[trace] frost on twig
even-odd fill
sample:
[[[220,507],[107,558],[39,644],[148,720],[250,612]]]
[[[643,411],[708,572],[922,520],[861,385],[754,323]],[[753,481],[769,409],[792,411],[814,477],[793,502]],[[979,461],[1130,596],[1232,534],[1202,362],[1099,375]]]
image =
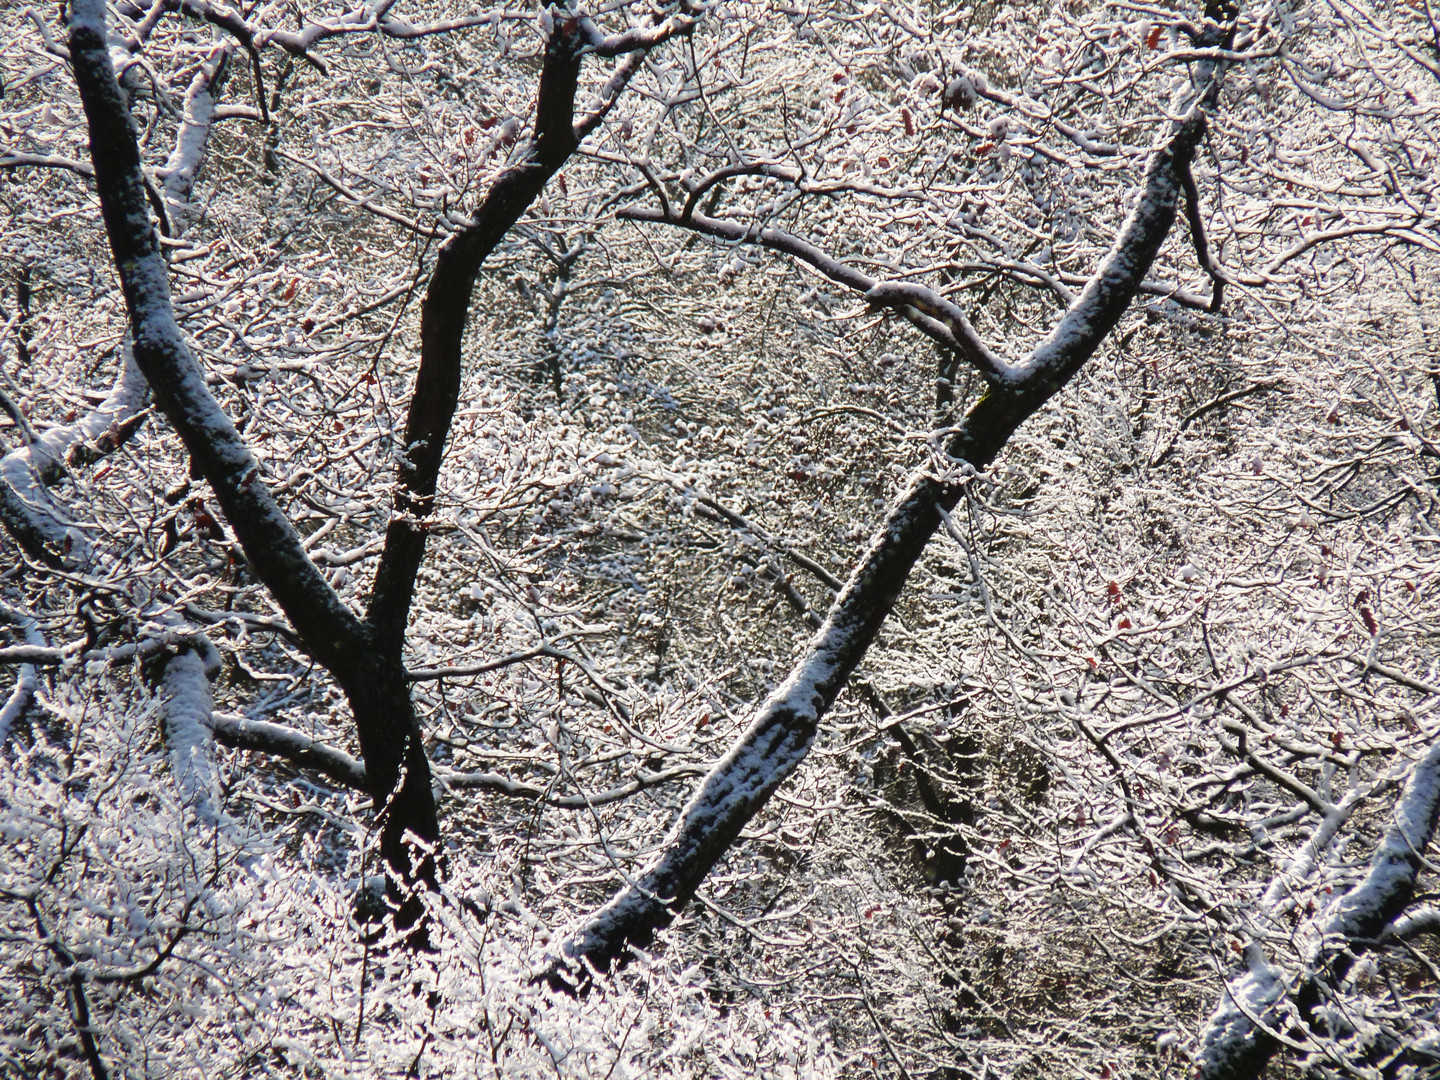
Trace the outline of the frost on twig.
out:
[[[1356,961],[1406,909],[1413,897],[1415,881],[1440,817],[1440,746],[1437,742],[1415,768],[1394,812],[1394,819],[1377,848],[1366,877],[1333,905],[1318,942],[1311,950],[1303,977],[1295,990],[1285,993],[1285,982],[1272,966],[1262,964],[1229,981],[1202,1034],[1198,1063],[1201,1080],[1233,1080],[1258,1076],[1280,1045],[1292,1015],[1316,1032],[1319,1007],[1327,991],[1340,983]]]

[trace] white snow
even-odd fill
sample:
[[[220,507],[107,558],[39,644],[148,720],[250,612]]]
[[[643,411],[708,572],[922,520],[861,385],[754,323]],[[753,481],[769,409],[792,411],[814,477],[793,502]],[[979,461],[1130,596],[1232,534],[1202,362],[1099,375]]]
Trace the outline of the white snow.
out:
[[[158,170],[166,200],[173,203],[186,203],[189,199],[202,163],[216,116],[216,101],[212,88],[213,78],[229,52],[230,46],[225,44],[216,48],[209,59],[194,76],[187,90],[184,113],[173,150],[165,166]]]
[[[6,516],[24,522],[27,529],[57,551],[65,554],[72,565],[84,567],[92,557],[89,538],[69,514],[49,493],[48,486],[60,478],[78,451],[86,447],[101,448],[117,438],[124,427],[134,422],[148,405],[150,387],[134,362],[129,335],[121,342],[122,369],[110,393],[98,406],[75,422],[47,429],[34,443],[17,449],[0,459],[0,503]]]
[[[0,747],[3,747],[15,722],[29,705],[36,689],[36,670],[33,664],[20,664],[16,683],[0,711]],[[29,616],[6,605],[0,604],[0,613],[19,625],[27,644],[43,648],[46,643],[33,620]]]
[[[175,781],[181,793],[203,823],[210,825],[218,824],[222,818],[218,810],[218,779],[214,763],[214,725],[212,717],[212,698],[205,657],[198,650],[186,649],[168,661],[161,682],[162,711]]]

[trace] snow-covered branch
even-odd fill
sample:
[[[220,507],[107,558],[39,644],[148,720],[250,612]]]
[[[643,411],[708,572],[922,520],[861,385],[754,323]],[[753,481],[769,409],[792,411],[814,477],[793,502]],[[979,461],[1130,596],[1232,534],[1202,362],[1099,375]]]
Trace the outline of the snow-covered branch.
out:
[[[105,8],[95,0],[81,0],[70,24],[75,70],[90,127],[92,158],[109,238],[129,310],[134,360],[217,496],[259,576],[273,589],[294,625],[322,661],[342,666],[341,649],[364,640],[363,628],[305,554],[298,534],[277,506],[255,458],[211,394],[195,357],[176,323],[170,297],[167,268],[147,212],[134,127],[105,47]]]
[[[382,810],[381,855],[402,879],[433,881],[437,872],[432,853],[412,861],[411,833],[428,843],[439,836],[428,765],[398,651],[383,654],[377,665],[372,632],[348,607],[307,554],[300,535],[278,505],[258,461],[209,390],[195,356],[175,320],[165,263],[147,209],[135,126],[115,75],[107,45],[106,4],[101,0],[78,0],[72,10],[70,41],[75,77],[88,121],[92,161],[111,250],[127,304],[135,359],[198,469],[209,482],[257,577],[267,586],[311,652],[338,679],[354,710],[372,796]],[[413,926],[423,916],[420,904],[412,898],[401,922]]]
[[[219,825],[224,817],[219,804],[219,788],[214,756],[214,721],[212,717],[211,678],[220,672],[219,655],[202,635],[165,662],[160,681],[161,708],[175,782],[185,802],[191,807],[202,824],[212,826]]]
[[[936,476],[927,470],[914,475],[891,509],[820,627],[782,684],[763,702],[745,733],[712,769],[681,813],[656,860],[571,933],[545,962],[541,976],[556,988],[584,986],[592,970],[608,971],[670,923],[753,816],[810,752],[819,722],[873,642],[942,517],[962,497],[964,472],[986,468],[1020,425],[1065,385],[1091,356],[1131,302],[1175,220],[1182,179],[1207,124],[1204,102],[1198,100],[1151,156],[1139,196],[1112,249],[1052,332],[1010,378],[989,388],[945,442],[945,452],[957,466],[954,475]],[[789,253],[823,269],[833,279],[868,292],[874,283],[803,242],[786,240]],[[733,225],[739,232],[732,239],[764,243],[764,232]]]
[[[1254,945],[1248,971],[1229,982],[1202,1035],[1198,1075],[1205,1080],[1246,1080],[1259,1076],[1279,1047],[1294,1016],[1310,1028],[1319,1022],[1318,1011],[1328,989],[1338,986],[1355,962],[1407,908],[1413,896],[1416,878],[1440,818],[1440,744],[1435,744],[1414,769],[1363,881],[1340,897],[1324,922],[1318,941],[1310,951],[1304,973],[1296,989],[1290,989],[1285,974],[1262,959]]]
[[[313,769],[340,783],[357,790],[368,790],[364,765],[349,754],[320,742],[292,727],[225,713],[214,713],[213,730],[216,741],[233,748],[266,753],[285,758],[300,767]]]
[[[3,651],[15,653],[20,661],[16,681],[0,710],[0,749],[4,746],[15,723],[32,703],[37,684],[35,663],[24,655],[27,649],[36,654],[43,654],[49,652],[44,638],[30,616],[0,602],[0,615],[18,625],[27,645]]]
[[[64,476],[66,469],[82,467],[121,446],[148,416],[149,386],[135,362],[128,334],[120,345],[121,371],[113,388],[101,404],[71,423],[50,428],[35,441],[0,458],[0,520],[31,557],[80,565],[88,561],[90,540],[47,490]]]
[[[214,48],[192,78],[185,95],[184,110],[173,150],[165,166],[157,172],[165,197],[170,203],[180,205],[188,202],[199,174],[217,115],[218,90],[223,81],[231,50],[230,45],[222,44]]]

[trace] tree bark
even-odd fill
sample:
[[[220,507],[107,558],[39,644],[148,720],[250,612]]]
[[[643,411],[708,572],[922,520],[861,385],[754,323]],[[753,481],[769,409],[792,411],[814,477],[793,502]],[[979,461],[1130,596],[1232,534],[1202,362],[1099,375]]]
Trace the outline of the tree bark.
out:
[[[1049,336],[1023,364],[1008,368],[973,406],[943,448],[954,464],[939,475],[927,469],[915,475],[892,509],[822,625],[783,685],[770,695],[743,736],[713,768],[681,814],[657,860],[566,937],[537,975],[556,989],[570,991],[587,986],[592,972],[612,970],[675,918],[744,827],[810,751],[819,723],[878,633],[942,516],[960,501],[968,475],[989,465],[1016,429],[1075,375],[1128,308],[1175,220],[1184,175],[1206,126],[1206,108],[1214,99],[1214,86],[1206,90],[1150,158],[1140,196],[1108,256]],[[722,222],[665,210],[625,214],[715,233]],[[750,242],[783,248],[784,235],[772,230],[745,231]],[[987,352],[975,365],[988,375],[996,374]]]
[[[547,44],[539,87],[533,138],[522,160],[498,177],[470,223],[442,244],[427,289],[421,316],[421,362],[408,416],[393,515],[374,582],[368,615],[383,650],[397,654],[403,641],[417,573],[424,556],[444,447],[458,401],[462,374],[462,345],[474,285],[482,264],[578,146],[572,118],[583,44],[576,20],[562,20],[554,29]]]
[[[135,128],[106,47],[106,14],[104,0],[74,0],[69,41],[75,76],[86,114],[97,192],[130,320],[134,359],[238,536],[254,573],[274,596],[308,650],[335,677],[352,706],[379,824],[381,855],[393,873],[397,926],[417,927],[423,911],[414,888],[433,886],[438,875],[433,850],[439,839],[438,819],[419,727],[398,653],[378,650],[373,631],[347,607],[303,549],[299,535],[275,501],[253,455],[209,391],[201,371],[174,318],[166,268],[149,214]],[[420,841],[419,854],[412,856],[410,838]]]

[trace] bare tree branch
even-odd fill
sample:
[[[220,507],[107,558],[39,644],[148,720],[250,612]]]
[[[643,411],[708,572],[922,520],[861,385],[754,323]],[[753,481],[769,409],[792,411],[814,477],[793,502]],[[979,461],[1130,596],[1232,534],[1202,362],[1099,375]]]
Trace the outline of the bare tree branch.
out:
[[[406,425],[395,508],[373,585],[368,615],[384,647],[399,650],[413,599],[415,577],[424,555],[445,444],[458,401],[462,372],[462,347],[474,285],[481,266],[609,108],[639,64],[642,53],[693,26],[691,15],[670,17],[649,32],[602,39],[601,55],[633,54],[621,64],[595,109],[577,124],[575,120],[575,93],[585,52],[597,50],[595,28],[588,18],[560,17],[550,31],[541,72],[531,139],[514,165],[498,176],[470,221],[440,247],[423,304],[421,320],[421,360]]]
[[[1141,192],[1110,253],[1049,336],[1002,382],[997,382],[975,403],[943,448],[955,467],[941,476],[927,470],[915,475],[892,509],[822,625],[786,679],[761,706],[745,734],[714,767],[680,815],[658,858],[562,941],[539,975],[558,990],[587,985],[590,971],[608,971],[672,921],[750,819],[808,754],[819,722],[874,639],[945,511],[958,503],[969,471],[986,468],[1017,428],[1076,374],[1129,306],[1173,224],[1183,186],[1182,176],[1206,127],[1206,111],[1218,90],[1218,74],[1150,158]],[[850,286],[868,292],[874,285],[810,247],[786,242],[787,249]],[[765,232],[739,228],[735,239],[766,245]]]
[[[1203,1033],[1197,1075],[1204,1080],[1250,1080],[1259,1076],[1282,1043],[1280,1031],[1289,1024],[1288,1002],[1305,1026],[1322,1024],[1317,1014],[1328,988],[1338,986],[1355,962],[1408,907],[1413,896],[1416,878],[1440,818],[1440,744],[1435,744],[1417,765],[1394,811],[1393,821],[1375,852],[1366,878],[1339,899],[1326,921],[1319,943],[1311,951],[1303,980],[1296,991],[1287,993],[1284,975],[1257,955],[1251,958],[1249,970],[1229,982]]]
[[[352,613],[307,555],[298,533],[278,506],[252,453],[209,391],[195,358],[175,320],[169,294],[168,272],[148,216],[135,129],[107,50],[104,0],[80,0],[73,7],[70,41],[74,70],[89,125],[92,161],[109,241],[129,312],[135,361],[222,506],[258,578],[267,586],[312,654],[335,676],[352,704],[376,807],[382,808],[381,853],[387,864],[406,881],[434,881],[438,869],[429,850],[412,860],[408,833],[432,846],[439,836],[427,761],[403,669],[395,652],[388,654],[389,663],[376,663],[371,629]],[[423,913],[418,901],[410,898],[398,918],[402,925],[414,925]]]

